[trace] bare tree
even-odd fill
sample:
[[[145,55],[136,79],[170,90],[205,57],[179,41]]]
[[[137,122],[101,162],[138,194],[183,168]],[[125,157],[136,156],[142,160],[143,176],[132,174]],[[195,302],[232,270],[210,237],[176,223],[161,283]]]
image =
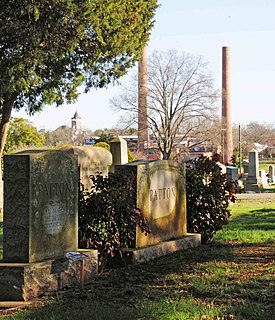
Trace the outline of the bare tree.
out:
[[[200,126],[201,119],[208,119],[212,117],[215,109],[213,104],[217,98],[217,94],[213,88],[213,80],[210,74],[207,70],[207,65],[203,61],[201,57],[196,58],[186,53],[179,54],[175,51],[170,51],[166,52],[156,52],[148,59],[148,123],[150,130],[153,135],[162,154],[164,159],[170,159],[175,143],[179,142],[178,137],[181,137],[182,140]],[[135,86],[131,85],[124,89],[123,94],[111,100],[111,106],[120,110],[124,110],[133,115],[131,119],[132,123],[137,120],[138,109],[137,85],[135,81]],[[194,119],[200,119],[200,121],[194,121]]]
[[[248,157],[248,152],[255,148],[255,143],[263,145],[267,145],[269,147],[265,153],[272,152],[271,148],[275,145],[275,127],[274,123],[260,123],[253,121],[247,124],[240,124],[240,133],[238,124],[233,127],[233,131],[234,145],[238,147],[235,148],[235,155],[239,150],[240,146],[244,158]],[[241,134],[239,137],[239,133]]]

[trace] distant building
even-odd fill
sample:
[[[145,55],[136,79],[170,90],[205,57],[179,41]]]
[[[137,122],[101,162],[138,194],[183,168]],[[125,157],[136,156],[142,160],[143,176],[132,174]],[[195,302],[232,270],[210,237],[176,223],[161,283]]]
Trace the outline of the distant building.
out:
[[[74,115],[71,119],[71,127],[73,131],[78,131],[78,132],[82,131],[82,122],[81,117],[78,115],[77,110]]]

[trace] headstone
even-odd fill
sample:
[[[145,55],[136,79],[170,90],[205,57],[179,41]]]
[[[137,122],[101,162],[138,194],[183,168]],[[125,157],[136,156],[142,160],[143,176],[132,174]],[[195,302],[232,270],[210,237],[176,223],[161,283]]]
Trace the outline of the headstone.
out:
[[[111,171],[114,172],[115,168],[116,165],[120,165],[128,163],[128,156],[127,141],[122,138],[118,136],[119,137],[115,137],[110,143],[110,150],[113,158],[113,162],[111,167]]]
[[[100,174],[106,177],[109,171],[112,161],[112,154],[106,149],[101,147],[91,146],[71,146],[73,147],[62,148],[61,150],[69,153],[77,155],[79,168],[80,172],[80,180],[83,185],[85,189],[90,190],[92,183],[90,176]]]
[[[185,170],[177,162],[165,160],[161,160],[151,162],[141,161],[130,163],[120,167],[125,170],[131,170],[137,177],[137,186],[136,206],[140,208],[147,219],[152,232],[146,235],[137,228],[136,235],[135,247],[140,248],[156,244],[168,240],[181,238],[186,235],[186,203],[185,180]]]
[[[261,179],[262,187],[265,188],[269,188],[269,185],[268,178],[267,174],[265,170],[259,170],[259,175]]]
[[[262,186],[261,180],[259,174],[259,168],[258,151],[257,151],[254,149],[249,152],[249,159],[248,176],[246,180],[245,190],[248,191],[254,191],[259,189],[263,187]]]
[[[226,166],[226,174],[228,179],[232,181],[237,181],[239,179],[238,172],[238,168],[233,166]]]
[[[275,181],[275,168],[272,164],[270,167],[269,165],[269,179],[270,183],[274,183]]]
[[[243,165],[244,174],[248,174],[249,168],[249,162],[247,161],[243,161],[242,165]]]
[[[80,286],[91,281],[92,276],[98,273],[98,250],[82,250],[85,261],[79,262],[67,258],[68,252],[78,253],[78,199],[79,181],[77,156],[60,151],[41,151],[29,154],[9,155],[4,157],[4,208],[3,239],[3,261],[0,261],[0,301],[6,301],[23,300],[27,301],[40,297],[45,294],[53,293],[66,287]]]
[[[40,261],[55,257],[63,256],[68,251],[75,251],[77,248],[77,231],[78,225],[77,221],[78,195],[78,174],[77,159],[75,155],[70,155],[55,151],[50,151],[28,155],[9,155],[4,157],[4,212],[3,235],[3,260],[6,262],[29,262]]]

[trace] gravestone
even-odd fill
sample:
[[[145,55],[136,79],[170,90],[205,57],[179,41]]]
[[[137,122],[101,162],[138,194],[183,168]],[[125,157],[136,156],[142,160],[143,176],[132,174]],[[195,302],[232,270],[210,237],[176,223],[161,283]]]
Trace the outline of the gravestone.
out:
[[[265,170],[259,170],[259,175],[261,179],[261,184],[263,188],[269,188],[269,185],[268,178],[267,174]]]
[[[119,137],[115,137],[110,143],[110,151],[112,155],[113,159],[113,162],[111,168],[111,172],[114,172],[115,168],[115,166],[124,164],[128,163],[128,156],[127,141],[124,139],[118,136]]]
[[[242,164],[243,166],[243,170],[245,175],[248,175],[249,167],[249,162],[244,160]]]
[[[90,190],[92,183],[90,176],[100,174],[104,176],[107,176],[110,167],[112,163],[112,154],[106,149],[101,147],[91,146],[74,146],[70,147],[62,148],[61,150],[71,154],[77,155],[79,168],[80,172],[79,171],[80,179],[81,183],[83,184],[85,189]]]
[[[124,252],[131,258],[132,263],[138,263],[145,262],[170,253],[198,246],[201,242],[201,234],[195,234],[187,233],[186,206],[185,166],[173,161],[164,160],[152,161],[145,161],[141,160],[126,164],[117,168],[119,170],[129,170],[136,178],[136,206],[140,209],[147,220],[151,231],[149,234],[142,233],[139,228],[136,228],[135,237],[135,242],[132,248],[125,248]]]
[[[254,191],[262,188],[262,184],[261,179],[259,175],[259,168],[258,151],[254,149],[249,152],[249,158],[248,175],[246,180],[245,189],[247,191]]]
[[[5,156],[4,183],[4,212],[3,235],[3,260],[6,262],[28,262],[39,261],[56,257],[63,256],[66,251],[73,251],[77,249],[77,234],[78,174],[77,160],[75,156],[67,155],[60,152],[53,151],[27,155],[15,155]]]
[[[30,300],[50,292],[54,292],[65,287],[77,285],[80,281],[84,283],[89,282],[92,275],[97,273],[97,250],[85,250],[85,270],[81,274],[79,261],[69,261],[66,257],[67,252],[78,252],[78,165],[76,156],[59,151],[49,151],[29,154],[9,155],[4,157],[4,211],[3,234],[3,260],[0,264],[0,300],[4,301],[11,300]]]
[[[151,229],[151,233],[146,235],[136,228],[136,236],[135,247],[140,248],[156,244],[166,240],[177,239],[185,236],[187,232],[186,227],[186,203],[185,180],[185,172],[182,166],[173,161],[163,160],[150,162],[146,161],[133,162],[121,167],[124,169],[132,171],[137,178],[137,190],[136,203],[137,207],[141,209],[148,222]]]
[[[232,181],[238,181],[239,177],[238,172],[238,168],[233,166],[226,166],[226,174],[228,179]]]
[[[272,164],[270,167],[269,165],[269,180],[271,184],[275,182],[275,168]]]

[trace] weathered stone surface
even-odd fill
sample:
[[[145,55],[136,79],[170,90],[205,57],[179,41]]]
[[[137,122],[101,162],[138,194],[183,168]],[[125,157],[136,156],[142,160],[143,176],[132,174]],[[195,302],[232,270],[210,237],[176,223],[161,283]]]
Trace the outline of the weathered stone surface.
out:
[[[78,168],[76,156],[63,153],[59,151],[48,151],[35,154],[7,155],[4,159],[4,212],[3,235],[3,260],[6,262],[16,262],[20,263],[40,261],[53,258],[62,257],[68,251],[75,251],[77,248],[77,234],[78,186]]]
[[[164,160],[149,162],[133,162],[121,167],[122,170],[132,170],[137,177],[137,200],[136,198],[137,207],[140,208],[147,219],[151,229],[151,233],[146,235],[137,228],[136,233],[136,242],[135,247],[140,248],[156,244],[163,241],[167,240],[180,238],[186,235],[186,203],[185,180],[185,169],[176,162]]]
[[[73,261],[66,258],[57,259],[40,262],[26,264],[14,263],[0,263],[0,301],[28,301],[42,296],[46,294],[50,294],[67,287],[71,287],[80,286],[81,261]],[[84,260],[84,275],[83,279],[84,284],[89,283],[93,277],[97,275],[98,271],[98,254],[97,250],[82,250],[89,258]]]
[[[136,264],[146,262],[165,255],[172,253],[177,251],[184,250],[197,246],[201,244],[201,234],[187,234],[186,236],[180,239],[175,240],[165,241],[155,245],[144,248],[136,249],[126,249],[125,252],[128,252],[131,256],[132,263]]]
[[[116,165],[120,165],[128,163],[128,158],[127,141],[124,139],[118,136],[119,137],[115,137],[110,143],[110,150],[113,158],[113,162],[111,167],[111,171],[114,172],[115,171],[115,167]]]
[[[109,151],[104,148],[92,146],[71,146],[73,147],[64,148],[60,149],[65,152],[77,155],[80,172],[80,179],[86,189],[88,190],[91,188],[92,184],[90,177],[91,175],[95,175],[99,173],[104,176],[106,176],[112,163],[112,155]]]
[[[275,181],[275,167],[272,165],[270,165],[269,168],[269,179],[270,183],[274,183]]]
[[[262,189],[262,183],[261,179],[259,175],[259,168],[258,151],[253,149],[249,153],[249,158],[248,175],[245,184],[245,190],[248,191],[253,191],[257,190]]]

